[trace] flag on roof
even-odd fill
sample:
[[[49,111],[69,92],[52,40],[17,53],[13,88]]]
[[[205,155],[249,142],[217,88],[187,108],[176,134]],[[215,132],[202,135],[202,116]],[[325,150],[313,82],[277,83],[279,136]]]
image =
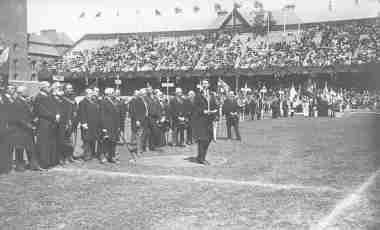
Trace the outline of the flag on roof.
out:
[[[221,5],[219,3],[215,3],[214,6],[214,11],[217,12],[221,11],[222,9]]]
[[[79,18],[84,18],[85,16],[85,12],[82,12],[79,16]]]
[[[101,14],[100,10],[95,16],[96,17],[101,17],[102,12]]]
[[[116,15],[117,16],[121,15],[119,14],[119,10],[117,10]]]
[[[332,0],[329,0],[329,4],[328,7],[329,11],[333,11],[333,5]]]
[[[255,0],[254,3],[254,8],[259,9],[263,8],[263,4],[259,1]]]
[[[295,4],[288,4],[284,6],[283,9],[284,10],[293,10],[297,7],[296,6]]]
[[[197,12],[201,11],[200,10],[199,6],[194,6],[193,8],[193,12],[197,13]]]
[[[175,14],[179,14],[183,13],[183,10],[181,8],[177,7],[175,7],[174,10]]]
[[[355,0],[355,4],[358,5],[359,5],[360,1],[359,3],[359,0]]]
[[[161,12],[159,10],[155,9],[155,15],[157,16],[161,16]]]
[[[235,1],[233,7],[237,9],[241,8],[241,4],[236,2]]]

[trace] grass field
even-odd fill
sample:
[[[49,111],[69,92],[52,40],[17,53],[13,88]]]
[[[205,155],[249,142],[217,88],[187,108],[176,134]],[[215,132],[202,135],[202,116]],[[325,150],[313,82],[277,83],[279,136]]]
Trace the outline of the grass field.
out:
[[[286,229],[337,230],[380,230],[380,138],[380,121],[373,115],[358,114],[338,119],[319,118],[311,119],[301,118],[241,122],[242,142],[219,140],[211,145],[208,157],[211,163],[224,158],[223,164],[204,166],[184,167],[180,164],[176,165],[144,165],[130,162],[130,156],[126,149],[119,149],[121,163],[117,165],[100,165],[96,160],[85,164],[78,163],[41,173],[30,172],[5,175],[0,176],[0,229],[134,229],[138,230],[149,229],[155,230],[186,229],[258,229],[279,230]],[[154,152],[147,153],[143,156],[156,158],[179,155],[191,156],[195,154],[195,145],[185,148],[167,148]]]

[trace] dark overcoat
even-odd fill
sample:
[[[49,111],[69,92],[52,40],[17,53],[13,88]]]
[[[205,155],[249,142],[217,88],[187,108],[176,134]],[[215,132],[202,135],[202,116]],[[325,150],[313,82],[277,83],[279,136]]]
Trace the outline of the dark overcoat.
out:
[[[100,125],[100,106],[97,100],[91,100],[87,98],[84,98],[79,104],[78,116],[81,124],[87,124],[88,128],[89,129],[82,129],[82,137],[84,141],[94,141],[98,138]]]
[[[213,139],[213,121],[215,117],[215,115],[205,114],[204,111],[208,109],[208,103],[205,97],[203,96],[199,93],[197,93],[194,99],[193,107],[192,120],[192,124],[193,136],[195,140],[210,141]],[[210,110],[218,109],[216,103],[211,103],[210,106]]]
[[[36,98],[34,104],[34,111],[35,115],[38,119],[37,130],[37,140],[36,149],[39,154],[40,158],[40,166],[43,168],[48,168],[57,165],[59,161],[58,150],[59,135],[60,131],[59,129],[59,125],[56,121],[56,115],[61,113],[62,110],[60,102],[52,95],[48,95],[44,93],[40,93]]]
[[[14,130],[11,134],[7,136],[8,142],[12,145],[18,148],[25,148],[29,150],[32,150],[34,143],[33,122],[34,116],[32,110],[31,104],[26,99],[21,97],[17,97],[12,104],[8,107],[8,111],[11,116],[9,116],[8,124],[10,128]]]
[[[119,106],[116,101],[115,101],[110,98],[104,98],[100,103],[100,125],[101,129],[106,129],[109,140],[113,142],[117,142],[119,140],[121,121],[121,115]]]
[[[10,146],[8,142],[6,137],[9,135],[10,131],[7,125],[9,115],[8,112],[8,102],[3,94],[0,94],[0,174],[7,173],[11,171],[12,167],[12,156],[10,152]]]

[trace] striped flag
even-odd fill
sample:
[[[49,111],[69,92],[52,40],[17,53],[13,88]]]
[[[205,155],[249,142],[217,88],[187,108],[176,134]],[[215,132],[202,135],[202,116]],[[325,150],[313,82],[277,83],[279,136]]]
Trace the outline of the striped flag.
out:
[[[1,77],[0,81],[0,85],[3,86],[3,87],[8,85],[9,75],[9,48],[7,48],[3,50],[0,56],[0,77]]]

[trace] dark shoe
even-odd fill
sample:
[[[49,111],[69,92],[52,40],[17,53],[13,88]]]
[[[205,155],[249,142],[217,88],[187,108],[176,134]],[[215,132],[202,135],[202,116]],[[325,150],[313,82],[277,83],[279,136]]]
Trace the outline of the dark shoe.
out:
[[[203,160],[199,162],[202,164],[205,165],[210,165],[210,164],[207,160]]]
[[[110,163],[115,163],[113,164],[119,163],[113,158],[109,158],[108,161]]]
[[[29,168],[31,169],[29,170],[36,171],[45,171],[45,170],[38,166],[34,166]]]

